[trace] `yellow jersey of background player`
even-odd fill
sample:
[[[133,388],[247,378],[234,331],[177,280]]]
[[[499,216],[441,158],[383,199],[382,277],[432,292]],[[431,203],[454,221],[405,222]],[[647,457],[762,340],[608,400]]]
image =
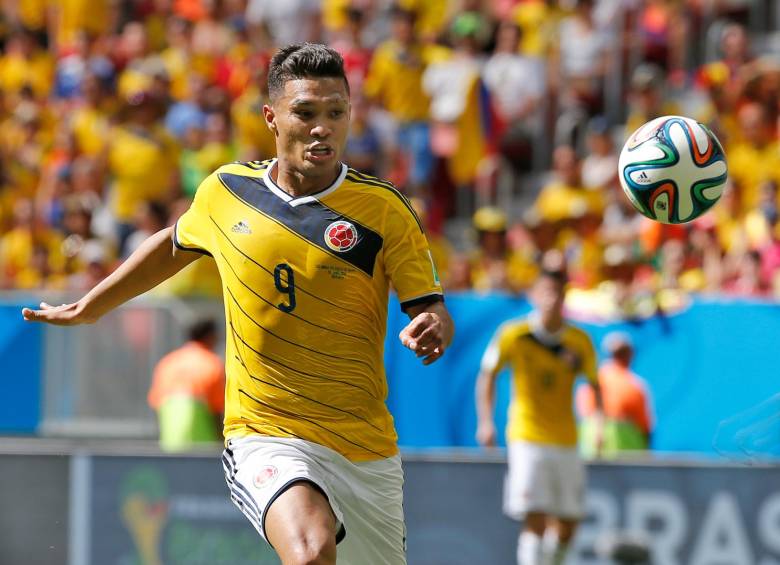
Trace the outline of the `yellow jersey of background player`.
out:
[[[403,307],[442,296],[421,224],[406,199],[390,184],[342,165],[334,183],[317,193],[295,199],[278,187],[269,174],[276,161],[224,165],[203,182],[189,211],[180,218],[175,228],[175,242],[180,248],[205,252],[215,257],[223,283],[227,327],[225,437],[229,439],[255,434],[280,437],[299,437],[331,448],[354,461],[393,456],[397,451],[393,421],[385,405],[387,389],[382,360],[389,286],[394,285]]]
[[[582,330],[566,323],[549,339],[540,324],[538,315],[531,314],[528,318],[506,323],[498,330],[483,359],[484,370],[497,370],[509,365],[512,372],[512,398],[509,409],[506,436],[507,441],[524,441],[563,447],[574,447],[577,443],[577,428],[572,406],[572,395],[575,382],[581,373],[591,382],[597,382],[596,355],[589,336]]]

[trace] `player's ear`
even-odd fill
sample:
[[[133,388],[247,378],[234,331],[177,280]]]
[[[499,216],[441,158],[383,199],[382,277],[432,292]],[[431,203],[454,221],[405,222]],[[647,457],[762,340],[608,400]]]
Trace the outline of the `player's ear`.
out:
[[[276,118],[274,109],[269,105],[265,104],[262,109],[266,124],[270,131],[276,136],[278,132],[277,123],[276,125],[275,118]]]

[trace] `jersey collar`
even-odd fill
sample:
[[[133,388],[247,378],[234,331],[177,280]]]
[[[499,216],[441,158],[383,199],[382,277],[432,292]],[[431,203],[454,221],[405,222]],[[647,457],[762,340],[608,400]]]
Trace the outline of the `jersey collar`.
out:
[[[299,205],[317,201],[335,191],[342,183],[347,175],[348,169],[347,164],[341,163],[341,171],[339,175],[332,184],[320,191],[302,197],[294,198],[277,185],[271,177],[271,172],[277,165],[277,159],[274,158],[268,168],[264,179],[269,190],[278,197],[291,206],[295,207]]]

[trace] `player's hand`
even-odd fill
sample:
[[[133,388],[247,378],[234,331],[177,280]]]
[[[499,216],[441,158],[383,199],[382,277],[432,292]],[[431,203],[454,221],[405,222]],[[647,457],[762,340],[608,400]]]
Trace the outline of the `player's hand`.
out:
[[[476,439],[479,444],[485,447],[494,447],[496,444],[496,429],[495,424],[491,421],[484,422],[479,422],[476,433]]]
[[[39,311],[28,308],[22,309],[22,315],[25,321],[50,323],[49,324],[66,326],[90,323],[94,322],[94,320],[85,315],[83,307],[79,302],[57,306],[52,306],[42,301]]]
[[[441,357],[451,341],[453,332],[452,322],[442,305],[434,311],[425,311],[418,313],[400,333],[399,338],[404,346],[415,352],[418,357],[423,357],[423,365],[429,365]]]

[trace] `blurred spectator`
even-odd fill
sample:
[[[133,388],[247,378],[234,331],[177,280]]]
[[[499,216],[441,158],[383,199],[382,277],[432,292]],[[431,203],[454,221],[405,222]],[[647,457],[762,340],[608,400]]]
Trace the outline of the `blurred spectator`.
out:
[[[248,0],[246,11],[246,20],[249,25],[256,28],[261,27],[268,33],[273,40],[275,45],[283,46],[288,44],[309,41],[317,41],[320,35],[320,0],[285,0],[281,3],[277,0]]]
[[[540,216],[547,221],[556,222],[585,216],[587,214],[602,214],[604,206],[604,195],[598,190],[588,190],[583,186],[580,173],[580,162],[574,148],[565,145],[556,148],[553,154],[553,177],[549,183],[544,186],[534,205]]]
[[[146,90],[130,94],[125,103],[126,122],[112,129],[108,154],[108,166],[114,180],[111,190],[112,212],[117,223],[117,236],[120,252],[124,254],[126,241],[133,230],[133,219],[139,204],[147,200],[165,200],[176,185],[178,177],[176,164],[178,159],[176,146],[158,122],[160,109],[159,104]]]
[[[267,69],[269,60],[265,57],[257,56],[251,65],[252,75],[250,84],[241,96],[235,100],[230,109],[230,116],[236,144],[237,157],[242,160],[261,160],[274,157],[276,149],[273,136],[265,122],[262,112],[263,105],[269,102],[267,86]]]
[[[36,98],[45,99],[51,91],[53,85],[54,63],[51,55],[38,44],[34,35],[30,31],[19,29],[13,32],[8,39],[6,46],[0,58],[0,88],[13,99],[25,88],[29,88]]]
[[[221,440],[221,421],[224,408],[224,390],[225,382],[223,362],[213,351],[218,341],[217,326],[213,320],[207,319],[193,324],[189,331],[189,341],[161,359],[155,368],[151,388],[148,394],[149,405],[157,412],[160,431],[160,447],[167,451],[184,451],[204,442],[216,442]]]
[[[553,60],[559,64],[558,74],[555,78],[558,83],[564,109],[580,108],[588,115],[593,115],[601,110],[603,83],[608,66],[609,38],[603,31],[597,28],[594,19],[594,10],[595,0],[576,0],[575,12],[561,21],[558,31],[558,44]]]
[[[633,72],[631,77],[629,99],[629,111],[625,131],[625,137],[629,136],[641,126],[652,119],[666,115],[679,115],[680,111],[677,105],[666,98],[665,91],[664,72],[662,68],[653,64],[647,63],[638,66]]]
[[[748,297],[765,297],[769,295],[771,291],[771,287],[769,282],[764,276],[762,269],[762,258],[760,252],[753,250],[747,250],[736,258],[733,276],[723,284],[723,290],[726,294],[730,294]]]
[[[557,25],[563,12],[557,2],[548,2],[544,0],[527,0],[514,3],[517,4],[511,10],[511,19],[518,25],[521,30],[520,52],[526,56],[535,57],[545,57],[550,50],[554,40]]]
[[[478,247],[470,256],[471,287],[481,292],[492,291],[500,291],[519,292],[530,287],[538,272],[536,264],[528,257],[512,251],[507,242],[507,219],[505,213],[499,209],[491,207],[484,207],[477,210],[473,218],[473,225],[477,233]]]
[[[343,56],[345,72],[352,93],[360,93],[363,89],[363,84],[371,63],[372,51],[364,43],[364,36],[366,20],[366,11],[351,5],[343,9],[346,15],[346,26],[340,36],[332,42],[332,46]]]
[[[186,96],[181,100],[172,104],[165,116],[165,126],[169,133],[179,140],[183,139],[190,129],[205,129],[206,113],[205,107],[207,103],[205,99],[207,82],[204,76],[193,74],[189,76],[187,92]]]
[[[443,281],[445,288],[450,277],[449,269],[453,251],[452,247],[445,237],[431,226],[431,218],[426,205],[422,199],[413,197],[409,200],[414,210],[424,227],[429,244],[429,248],[434,266],[439,277]],[[461,285],[461,290],[465,289],[470,287],[470,279],[467,277],[465,286]]]
[[[371,175],[385,175],[378,168],[382,161],[383,149],[379,133],[369,119],[368,105],[366,100],[361,95],[356,95],[352,100],[350,135],[347,141],[344,160],[353,168]]]
[[[596,117],[589,122],[587,132],[587,144],[588,154],[583,160],[581,169],[582,183],[587,189],[600,190],[611,195],[611,188],[617,184],[618,156],[615,151],[610,131],[609,124],[604,117]]]
[[[420,194],[431,173],[433,161],[430,145],[430,129],[428,124],[429,100],[423,89],[422,78],[427,65],[434,54],[434,48],[422,45],[418,40],[415,30],[416,13],[396,7],[392,11],[391,38],[378,46],[374,53],[364,87],[366,95],[387,110],[398,128],[397,145],[400,156],[405,162],[406,182],[398,185],[406,185],[410,194]]]
[[[97,236],[92,229],[92,215],[94,200],[85,195],[72,195],[64,201],[64,214],[62,225],[65,238],[62,244],[62,252],[66,262],[65,270],[69,274],[76,274],[81,272],[92,262],[96,261],[95,257],[99,258],[101,263],[108,266],[114,255],[109,243]]]
[[[773,127],[763,106],[752,101],[742,106],[737,115],[740,131],[739,139],[727,147],[729,170],[729,177],[734,185],[738,211],[740,217],[759,205],[760,197],[760,187],[764,181],[780,182],[780,146],[773,133]]]
[[[501,21],[498,27],[494,51],[485,64],[483,70],[484,81],[492,96],[504,132],[501,144],[507,157],[512,159],[524,154],[529,166],[531,162],[532,140],[540,135],[543,121],[540,109],[542,97],[545,91],[545,80],[544,67],[542,59],[521,54],[518,50],[520,43],[520,28],[513,21]]]
[[[64,258],[61,251],[62,237],[60,233],[50,228],[36,215],[32,201],[23,199],[16,202],[14,209],[14,222],[11,230],[0,236],[0,275],[4,288],[40,288],[50,283],[57,287],[62,287],[62,277],[64,269]]]
[[[423,76],[423,88],[431,98],[430,113],[432,125],[431,137],[432,149],[437,157],[446,160],[450,176],[457,186],[471,185],[476,175],[477,167],[485,154],[483,132],[472,125],[474,113],[480,111],[473,106],[481,100],[478,91],[482,89],[480,78],[482,64],[481,55],[481,46],[488,31],[488,24],[482,16],[473,12],[461,13],[453,22],[450,30],[453,46],[452,52],[430,63]]]
[[[667,0],[646,0],[640,4],[638,20],[639,39],[643,48],[642,60],[657,65],[668,72],[684,69],[684,47],[686,28],[686,22],[683,3]]]
[[[514,22],[504,21],[499,24],[493,53],[487,61],[483,71],[485,82],[493,95],[499,116],[506,125],[521,122],[528,128],[534,129],[540,124],[533,119],[544,92],[545,82],[544,69],[541,60],[523,55],[518,51],[520,43],[520,29]]]
[[[70,125],[78,151],[83,154],[95,157],[99,156],[105,149],[110,127],[110,113],[115,110],[107,100],[104,86],[96,74],[87,71],[81,81],[77,105],[70,118]]]
[[[147,239],[168,225],[168,215],[167,206],[160,202],[151,201],[145,202],[140,205],[135,223],[136,228],[126,241],[123,257],[124,260],[131,254]]]
[[[609,359],[600,366],[598,372],[598,379],[602,396],[604,424],[600,455],[607,458],[620,456],[621,452],[628,451],[647,450],[650,444],[650,436],[653,426],[652,409],[647,387],[643,380],[630,369],[634,354],[634,346],[629,335],[619,332],[613,332],[604,337],[601,348],[609,355]],[[593,458],[598,451],[595,441],[595,425],[593,419],[597,409],[593,388],[585,382],[577,389],[576,404],[580,420],[580,449],[585,457]]]

